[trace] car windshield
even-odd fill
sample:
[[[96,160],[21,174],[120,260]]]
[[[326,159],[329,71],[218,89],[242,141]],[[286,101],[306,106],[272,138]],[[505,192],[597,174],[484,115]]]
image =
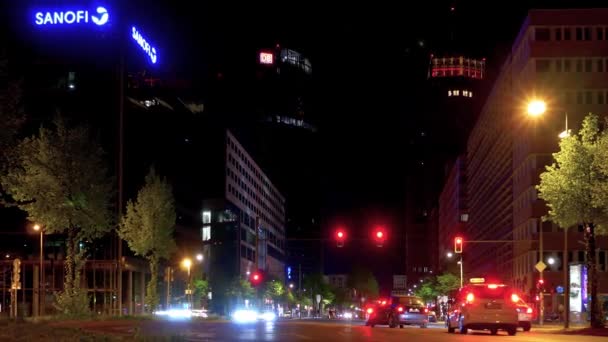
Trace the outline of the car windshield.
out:
[[[486,299],[504,299],[508,291],[508,287],[504,286],[497,286],[495,287],[491,286],[487,286],[474,286],[472,291],[476,297]]]

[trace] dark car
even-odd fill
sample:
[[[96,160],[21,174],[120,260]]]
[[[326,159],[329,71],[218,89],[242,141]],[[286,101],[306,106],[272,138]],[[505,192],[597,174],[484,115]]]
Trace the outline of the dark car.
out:
[[[376,307],[368,309],[368,318],[365,325],[373,327],[376,325],[387,325],[391,328],[394,328],[398,326],[402,329],[404,325],[418,325],[422,328],[426,328],[428,321],[428,309],[424,306],[423,302],[420,298],[411,296],[400,296],[392,298],[391,303],[387,303],[386,305],[377,305]]]

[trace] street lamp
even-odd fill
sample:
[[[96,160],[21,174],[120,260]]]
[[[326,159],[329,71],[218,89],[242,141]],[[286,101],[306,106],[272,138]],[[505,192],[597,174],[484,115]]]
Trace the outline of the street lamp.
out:
[[[547,261],[549,265],[554,265],[555,263],[555,259],[553,257],[549,257]]]
[[[203,259],[203,255],[200,253],[196,255],[196,257],[197,261],[201,262]]]
[[[34,231],[39,232],[40,236],[39,267],[39,287],[38,294],[39,306],[38,311],[39,309],[38,315],[42,316],[45,311],[44,307],[45,301],[45,294],[44,287],[45,289],[44,283],[45,285],[44,278],[44,229],[40,224],[36,224],[32,227]]]
[[[536,99],[529,102],[527,108],[527,114],[534,119],[536,119],[544,114],[547,108],[545,101]],[[539,244],[539,256],[538,260],[543,261],[543,256],[544,252],[543,245],[543,232],[541,224],[537,219],[538,224]],[[543,326],[544,320],[544,304],[543,293],[544,292],[540,291],[539,296],[540,303],[539,318],[539,324]],[[543,271],[539,271],[539,281],[544,281]],[[536,120],[534,120],[534,137],[532,138],[536,139]]]
[[[294,288],[294,284],[292,283],[290,283],[289,286],[290,289],[293,289]]]
[[[527,114],[533,117],[538,117],[542,115],[546,110],[546,103],[542,100],[535,99],[535,100],[530,101],[527,106]]]
[[[448,258],[452,258],[453,257],[453,253],[452,252],[448,252],[447,255]]]
[[[191,278],[191,271],[192,261],[190,258],[186,258],[182,260],[182,266],[187,269],[187,273],[188,277],[187,282],[186,294],[188,297],[189,304],[189,308],[192,309],[192,299]]]

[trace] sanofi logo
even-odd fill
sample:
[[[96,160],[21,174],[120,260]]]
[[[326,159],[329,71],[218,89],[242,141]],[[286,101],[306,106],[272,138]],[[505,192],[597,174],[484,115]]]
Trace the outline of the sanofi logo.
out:
[[[108,22],[110,18],[108,10],[104,7],[100,6],[95,9],[97,15],[89,14],[89,11],[81,9],[60,11],[39,11],[35,13],[35,24],[40,26],[47,25],[63,25],[86,24],[92,23],[98,26],[103,26]]]
[[[151,46],[150,44],[135,27],[132,27],[132,37],[135,41],[142,49],[148,56],[152,64],[156,64],[157,60],[157,52],[155,48],[156,47]]]

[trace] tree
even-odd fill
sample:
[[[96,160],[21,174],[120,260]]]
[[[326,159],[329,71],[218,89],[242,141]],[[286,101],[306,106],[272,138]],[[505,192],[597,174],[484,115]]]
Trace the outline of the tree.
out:
[[[589,274],[591,303],[591,326],[596,327],[602,326],[601,320],[599,316],[599,302],[597,294],[597,268],[595,254],[595,234],[606,234],[605,228],[608,221],[608,151],[608,137],[606,131],[601,131],[598,116],[590,114],[584,119],[581,130],[576,134],[560,140],[560,150],[553,154],[555,162],[546,167],[546,171],[540,174],[539,197],[545,201],[549,209],[546,219],[554,222],[565,229],[582,224],[585,230],[585,238],[587,254],[587,265]]]
[[[255,298],[256,291],[251,285],[249,281],[240,277],[235,277],[230,283],[230,284],[226,290],[226,295],[235,299],[240,300],[251,299]]]
[[[159,304],[159,296],[157,292],[158,278],[158,265],[161,259],[168,259],[175,248],[173,233],[176,219],[175,206],[171,187],[164,178],[160,179],[152,167],[145,179],[145,184],[139,191],[135,202],[130,200],[127,204],[126,212],[120,222],[119,236],[126,241],[129,247],[134,253],[147,259],[151,270],[151,278],[146,288],[146,303],[152,312]]]
[[[378,283],[376,279],[371,271],[367,269],[359,267],[354,267],[352,271],[349,275],[347,283],[348,287],[356,290],[359,295],[365,297],[370,298],[377,297],[379,293],[379,288]]]
[[[9,147],[13,145],[15,136],[25,121],[25,116],[23,112],[22,100],[22,81],[11,79],[8,70],[9,68],[7,59],[0,55],[0,83],[7,86],[0,88],[0,155],[3,151],[7,151]]]
[[[417,296],[421,298],[426,302],[435,301],[437,297],[439,294],[434,283],[432,279],[429,279],[421,284],[416,290],[415,292],[416,296]]]
[[[265,283],[264,295],[266,298],[270,298],[276,301],[280,300],[282,296],[285,292],[285,289],[283,284],[280,280],[274,279],[270,279]]]
[[[88,128],[81,126],[69,128],[60,117],[54,120],[54,129],[40,128],[37,135],[26,138],[17,145],[12,154],[7,173],[1,179],[2,186],[17,202],[18,207],[27,212],[29,220],[44,225],[47,234],[66,234],[66,249],[64,290],[57,296],[58,310],[67,315],[77,315],[88,312],[88,298],[85,291],[81,291],[80,276],[86,257],[86,245],[78,243],[100,237],[111,229],[110,220],[110,201],[112,194],[111,182],[108,178],[102,150],[90,137]]]
[[[452,292],[460,288],[460,278],[452,273],[447,273],[437,276],[436,281],[436,289],[439,295],[448,295]]]
[[[203,304],[203,300],[208,292],[209,292],[209,282],[206,280],[200,278],[196,278],[193,282],[194,292],[193,297],[194,295],[194,301],[204,306]]]

